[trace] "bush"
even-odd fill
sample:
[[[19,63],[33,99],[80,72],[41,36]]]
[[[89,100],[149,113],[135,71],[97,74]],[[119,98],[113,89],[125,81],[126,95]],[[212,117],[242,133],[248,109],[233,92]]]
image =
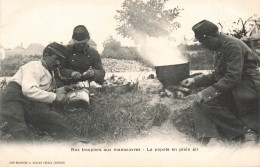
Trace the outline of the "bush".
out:
[[[190,70],[213,70],[214,68],[214,52],[206,50],[199,50],[197,51],[193,51],[187,52],[189,51],[183,52],[183,55],[187,58],[190,64]]]
[[[115,52],[118,51],[121,46],[121,43],[120,42],[115,40],[111,35],[107,40],[105,40],[103,44],[104,50],[104,51],[109,50],[111,50]]]
[[[12,55],[14,56],[10,56],[2,61],[1,64],[1,71],[0,76],[11,76],[15,74],[16,72],[20,67],[21,66],[29,62],[30,61],[40,60],[43,57],[39,55],[21,56],[23,55]]]
[[[104,41],[103,45],[104,49],[102,53],[103,57],[112,56],[112,58],[115,58],[116,54],[116,52],[120,49],[121,45],[122,44],[111,36],[109,38]]]

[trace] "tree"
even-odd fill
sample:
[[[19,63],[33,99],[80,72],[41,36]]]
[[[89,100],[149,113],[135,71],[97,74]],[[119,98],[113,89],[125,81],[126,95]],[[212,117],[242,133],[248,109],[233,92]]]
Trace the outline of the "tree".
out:
[[[165,9],[165,3],[169,0],[150,0],[145,3],[141,0],[125,0],[122,5],[122,10],[117,10],[118,15],[115,16],[115,18],[119,23],[116,29],[117,32],[124,37],[130,38],[136,41],[140,37],[145,38],[146,36],[153,37],[163,37],[167,36],[174,30],[175,30],[182,25],[174,20],[179,16],[182,9],[179,9],[178,6],[173,9]]]
[[[109,36],[108,39],[106,39],[103,43],[104,50],[109,49],[114,51],[115,52],[121,47],[121,43],[115,39],[111,36]]]
[[[102,56],[105,57],[111,57],[115,58],[116,56],[117,51],[120,49],[121,45],[122,44],[111,36],[110,37],[106,39],[103,43],[104,50],[102,52]]]
[[[236,26],[240,26],[238,27],[237,27],[232,30],[230,30],[229,34],[235,37],[240,39],[240,38],[248,36],[248,35],[252,30],[253,26],[255,25],[254,22],[257,18],[257,16],[255,15],[250,17],[245,20],[244,20],[241,18],[240,18],[236,21],[235,21],[232,23]]]

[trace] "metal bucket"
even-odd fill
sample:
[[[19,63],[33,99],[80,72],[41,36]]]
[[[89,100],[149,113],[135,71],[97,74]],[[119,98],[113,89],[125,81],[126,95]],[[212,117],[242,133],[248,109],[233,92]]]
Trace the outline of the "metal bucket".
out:
[[[179,85],[180,82],[184,79],[189,77],[189,72],[190,74],[189,67],[189,62],[186,63],[173,65],[160,66],[156,66],[155,68],[156,70],[156,74],[159,81],[166,87],[174,85]]]
[[[69,100],[68,105],[72,107],[79,108],[87,108],[89,106],[90,96],[89,98],[89,93],[88,89],[84,88],[81,89],[72,91],[66,94],[66,96],[67,96]]]

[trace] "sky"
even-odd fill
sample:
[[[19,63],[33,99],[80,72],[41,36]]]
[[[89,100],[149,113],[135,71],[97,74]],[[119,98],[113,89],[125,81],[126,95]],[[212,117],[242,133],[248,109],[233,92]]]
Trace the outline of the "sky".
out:
[[[135,43],[127,38],[123,38],[116,33],[117,21],[113,18],[117,14],[115,10],[120,10],[124,0],[0,0],[0,43],[3,47],[12,49],[22,43],[25,48],[31,43],[39,43],[45,46],[50,42],[54,41],[59,42],[68,43],[72,36],[73,28],[80,24],[85,25],[90,33],[91,38],[97,43],[98,51],[102,53],[103,47],[102,43],[111,35],[116,39],[120,41],[123,46],[131,46]],[[174,0],[169,0],[166,4],[165,8],[173,8],[177,6],[184,9],[178,19],[182,27],[172,34],[179,42],[184,36],[188,39],[192,39],[194,35],[191,29],[192,26],[203,19],[207,19],[215,23],[224,23],[226,29],[230,26],[232,22],[238,20],[239,18],[246,19],[255,14],[257,14],[260,18],[260,0]]]

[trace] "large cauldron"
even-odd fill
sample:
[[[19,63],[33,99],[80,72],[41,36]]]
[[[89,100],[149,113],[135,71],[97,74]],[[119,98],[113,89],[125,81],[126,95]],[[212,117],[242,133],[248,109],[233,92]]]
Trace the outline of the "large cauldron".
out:
[[[184,79],[189,77],[189,62],[182,64],[171,65],[161,66],[155,66],[156,72],[157,77],[159,80],[163,85],[163,86],[167,88],[168,86],[179,85],[180,81],[181,81]]]

